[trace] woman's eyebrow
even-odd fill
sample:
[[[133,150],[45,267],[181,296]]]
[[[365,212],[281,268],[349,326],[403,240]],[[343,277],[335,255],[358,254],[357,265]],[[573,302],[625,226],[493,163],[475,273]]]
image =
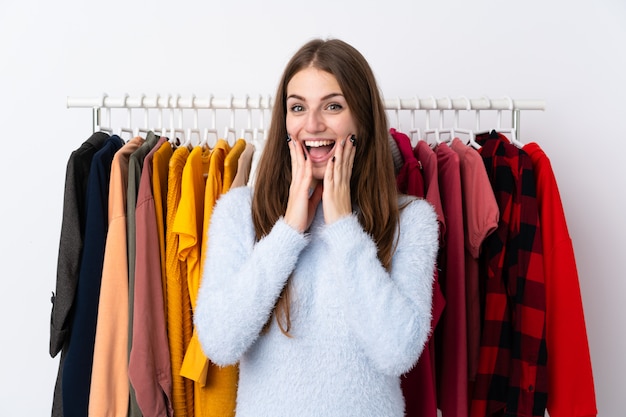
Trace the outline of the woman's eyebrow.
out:
[[[334,92],[327,95],[321,98],[321,101],[327,100],[338,96],[343,96],[343,94]],[[287,100],[292,98],[298,100],[302,101],[306,101],[307,100],[303,97],[296,94],[293,94],[286,97]]]

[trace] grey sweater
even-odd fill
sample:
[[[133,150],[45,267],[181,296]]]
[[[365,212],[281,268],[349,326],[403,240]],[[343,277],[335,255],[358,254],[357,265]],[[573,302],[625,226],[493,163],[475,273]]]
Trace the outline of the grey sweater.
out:
[[[280,218],[266,237],[256,243],[251,214],[251,188],[241,186],[220,197],[212,215],[204,274],[194,318],[203,350],[213,362],[220,365],[239,363],[240,371],[237,399],[237,416],[303,417],[308,416],[403,416],[404,402],[400,385],[400,375],[409,370],[418,360],[430,330],[432,283],[438,244],[438,227],[434,210],[425,200],[414,200],[401,213],[398,245],[393,257],[391,274],[384,269],[377,257],[376,245],[359,223],[355,215],[345,217],[329,225],[325,225],[321,203],[309,232],[302,234],[289,226]],[[287,280],[291,276],[291,337],[283,336],[274,319],[268,332],[262,331]]]

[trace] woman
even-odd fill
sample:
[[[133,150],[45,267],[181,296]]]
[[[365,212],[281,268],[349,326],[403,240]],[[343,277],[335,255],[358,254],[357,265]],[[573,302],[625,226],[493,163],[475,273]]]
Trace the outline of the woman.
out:
[[[429,333],[432,286],[438,231],[434,210],[424,201],[397,195],[384,106],[371,69],[360,53],[341,40],[314,40],[304,45],[288,63],[278,87],[268,138],[259,165],[254,189],[244,187],[233,189],[219,200],[213,212],[203,279],[194,319],[205,354],[217,365],[240,364],[236,416],[403,416],[404,406],[399,377],[416,363]]]

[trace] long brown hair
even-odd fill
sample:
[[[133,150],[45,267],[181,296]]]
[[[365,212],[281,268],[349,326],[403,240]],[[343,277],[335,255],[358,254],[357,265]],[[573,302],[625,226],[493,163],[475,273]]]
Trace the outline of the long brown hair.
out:
[[[297,72],[308,67],[320,69],[335,76],[357,126],[357,145],[351,180],[351,195],[358,214],[358,220],[364,229],[374,240],[377,246],[379,260],[386,269],[390,269],[395,241],[395,231],[399,215],[396,186],[391,150],[388,141],[388,130],[384,104],[373,73],[365,58],[352,46],[338,39],[323,40],[315,38],[300,48],[287,64],[277,89],[268,133],[262,155],[259,162],[252,205],[252,212],[257,241],[268,234],[278,219],[285,214],[292,173],[289,150],[286,144],[286,93],[288,83]],[[291,326],[289,312],[289,280],[273,310],[281,331],[287,335]]]

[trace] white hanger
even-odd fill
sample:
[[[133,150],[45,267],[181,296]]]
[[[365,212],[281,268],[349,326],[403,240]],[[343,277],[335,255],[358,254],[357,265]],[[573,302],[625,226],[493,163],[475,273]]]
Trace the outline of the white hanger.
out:
[[[439,109],[439,128],[436,135],[436,140],[438,144],[451,142],[455,136],[455,127],[449,128],[444,128],[444,109]],[[451,110],[453,109],[451,97],[446,96],[447,102],[448,100],[448,105],[447,110]],[[443,140],[442,135],[446,134],[449,136]],[[458,111],[455,111],[455,115],[458,115]]]
[[[480,123],[480,109],[475,109],[475,126],[474,135],[475,137],[481,135],[490,133],[493,129],[489,130],[481,130]],[[490,110],[492,106],[491,101],[487,96],[483,96],[481,97],[487,101],[487,106],[488,106],[486,110]]]
[[[265,110],[261,106],[261,102],[263,96],[259,95],[258,102],[258,107],[260,112],[259,117],[258,127],[253,129],[252,142],[256,149],[262,149],[264,141],[259,136],[265,136],[265,130],[264,126],[265,116]],[[268,100],[269,103],[269,97]]]
[[[192,147],[194,146],[193,137],[194,135],[198,138],[195,144],[199,146],[202,141],[201,133],[198,124],[198,110],[195,106],[195,95],[192,95],[190,99],[190,104],[193,109],[193,117],[194,115],[193,124],[193,128],[187,128],[185,133],[186,141],[185,146]],[[182,128],[182,108],[180,111],[180,118],[179,127]]]
[[[160,135],[168,138],[168,142],[173,146],[175,146],[175,141],[170,137],[168,137],[167,130],[163,122],[164,117],[163,116],[163,107],[160,103],[160,96],[161,95],[157,94],[155,100],[155,105],[158,110],[157,113],[157,122],[156,126],[151,129],[155,132],[160,132]],[[169,103],[169,97],[168,100]]]
[[[439,131],[437,128],[431,129],[430,126],[430,113],[431,109],[426,109],[426,127],[424,131],[424,138],[428,143],[428,135],[433,134],[434,134],[435,138],[435,144],[439,143]],[[438,109],[438,104],[435,98],[431,94],[432,108],[434,110]]]
[[[122,139],[124,140],[124,135],[125,133],[131,136],[127,139],[129,140],[133,138],[133,136],[134,132],[132,128],[132,115],[130,107],[129,108],[127,102],[129,95],[125,94],[123,103],[123,107],[126,108],[127,112],[127,124],[126,128],[125,126],[120,127],[118,136]]]
[[[216,111],[213,105],[213,100],[214,98],[212,93],[209,98],[209,106],[211,113],[211,128],[205,128],[203,132],[203,136],[200,145],[204,148],[213,149],[219,138],[219,135],[216,128]],[[209,136],[214,135],[214,141],[212,142],[209,141]]]
[[[182,111],[179,106],[180,95],[177,95],[174,106],[170,108],[170,139],[176,143],[180,141],[181,146],[191,147],[191,138],[187,137],[185,129],[183,129],[182,124]],[[174,127],[174,112],[176,109],[178,112],[178,127]],[[182,136],[179,139],[178,135]],[[168,105],[169,103],[169,97],[168,99]]]
[[[107,94],[102,94],[100,105],[97,110],[97,119],[98,125],[95,126],[95,130],[105,132],[109,134],[109,135],[113,135],[113,130],[111,126],[111,113],[109,108],[105,106],[105,99],[107,96]],[[101,122],[102,109],[106,112],[108,125],[103,125]]]
[[[411,127],[409,131],[409,136],[412,147],[416,146],[418,141],[422,138],[420,129],[418,127],[415,119],[416,111],[420,109],[420,103],[419,98],[415,95],[415,107],[410,111],[411,123]],[[417,135],[417,139],[413,139],[415,134]]]
[[[230,146],[233,146],[236,140],[237,140],[237,136],[235,128],[235,110],[233,106],[233,102],[234,98],[232,94],[230,96],[229,109],[230,107],[230,123],[225,129],[224,138]],[[232,145],[229,139],[230,134],[232,134],[233,140]]]
[[[246,128],[242,128],[240,132],[239,138],[246,139],[246,135],[250,135],[251,139],[252,138],[254,131],[252,127],[252,110],[250,105],[249,104],[249,97],[246,93],[245,100],[247,111],[247,126]]]
[[[519,148],[521,148],[525,145],[520,141],[518,140],[517,135],[517,118],[512,117],[513,122],[513,126],[509,129],[502,129],[503,132],[507,132],[510,136],[509,138],[510,142]],[[513,101],[511,97],[507,96],[507,99],[509,103],[509,108],[507,109],[511,112],[512,116],[514,111],[514,105]],[[498,114],[498,127],[501,123],[501,112],[499,109]]]
[[[467,134],[469,138],[467,144],[472,146],[473,148],[478,149],[482,146],[476,142],[474,131],[470,129],[462,129],[458,127],[459,122],[458,117],[458,108],[455,112],[455,125],[457,133]],[[466,111],[471,111],[471,103],[469,99],[464,96],[460,96],[465,100],[466,104]]]
[[[140,101],[140,107],[143,108],[144,112],[144,127],[136,127],[134,130],[133,135],[134,137],[138,137],[140,136],[146,138],[148,134],[151,130],[148,126],[149,126],[149,122],[148,121],[149,117],[148,113],[148,109],[144,104],[145,94],[142,94]]]
[[[401,109],[401,100],[399,96],[396,99],[396,109],[394,109],[395,117],[395,124],[393,127],[397,129],[395,130],[401,131],[400,120],[399,114]]]

